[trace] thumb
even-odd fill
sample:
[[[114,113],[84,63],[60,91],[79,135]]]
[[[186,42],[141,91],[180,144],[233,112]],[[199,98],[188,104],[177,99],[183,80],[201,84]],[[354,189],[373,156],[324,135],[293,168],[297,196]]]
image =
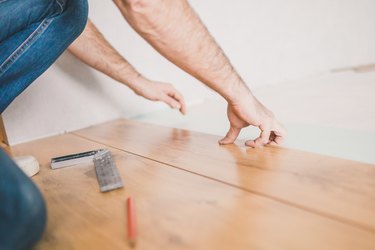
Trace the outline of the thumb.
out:
[[[237,138],[241,130],[241,128],[238,128],[231,125],[229,130],[224,138],[219,141],[219,144],[224,145],[233,143]]]

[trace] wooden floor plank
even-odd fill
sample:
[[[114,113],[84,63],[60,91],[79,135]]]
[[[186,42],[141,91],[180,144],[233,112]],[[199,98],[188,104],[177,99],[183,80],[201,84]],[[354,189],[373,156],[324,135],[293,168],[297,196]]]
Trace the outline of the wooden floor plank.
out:
[[[220,146],[216,143],[219,137],[210,135],[178,129],[159,126],[127,120],[118,120],[74,132],[76,135],[116,147],[122,150],[146,157],[189,171],[230,184],[251,192],[258,194],[320,214],[355,226],[374,233],[375,229],[375,166],[362,163],[283,148],[267,147],[260,149],[252,149],[239,145]]]
[[[135,199],[139,232],[138,249],[298,249],[375,249],[375,238],[373,234],[345,224],[232,187],[214,180],[212,180],[153,161],[116,150],[112,150],[119,171],[125,183],[125,188],[107,193],[100,193],[92,164],[87,164],[55,170],[49,168],[51,157],[101,148],[104,146],[70,135],[63,135],[18,145],[12,147],[12,154],[17,155],[33,154],[41,164],[41,171],[33,179],[41,189],[47,202],[48,212],[48,220],[47,231],[36,249],[128,249],[125,228],[125,199],[131,194]]]

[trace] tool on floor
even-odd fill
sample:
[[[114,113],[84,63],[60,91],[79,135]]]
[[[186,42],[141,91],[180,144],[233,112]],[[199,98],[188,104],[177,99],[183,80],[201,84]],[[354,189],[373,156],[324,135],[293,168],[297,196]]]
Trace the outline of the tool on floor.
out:
[[[105,192],[109,191],[123,187],[123,183],[118,171],[111,153],[108,149],[99,149],[97,150],[89,151],[85,152],[57,157],[51,159],[51,169],[57,169],[75,165],[83,163],[93,162],[95,167],[96,174],[99,186],[101,192]]]
[[[52,169],[56,169],[75,165],[82,163],[92,162],[93,159],[96,153],[100,152],[100,148],[99,150],[95,150],[74,154],[57,157],[51,159],[51,167]]]
[[[123,183],[121,178],[118,172],[114,161],[111,152],[107,149],[103,149],[105,150],[101,150],[96,154],[95,155],[93,159],[97,177],[101,192],[106,192],[115,189],[123,187]]]

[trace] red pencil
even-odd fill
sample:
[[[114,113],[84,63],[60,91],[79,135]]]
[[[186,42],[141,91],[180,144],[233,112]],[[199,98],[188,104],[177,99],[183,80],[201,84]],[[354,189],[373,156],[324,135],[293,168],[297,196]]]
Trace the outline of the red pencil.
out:
[[[137,233],[135,216],[134,203],[134,202],[131,196],[127,200],[127,206],[126,204],[127,210],[127,226],[128,240],[131,247],[135,247],[136,243]]]

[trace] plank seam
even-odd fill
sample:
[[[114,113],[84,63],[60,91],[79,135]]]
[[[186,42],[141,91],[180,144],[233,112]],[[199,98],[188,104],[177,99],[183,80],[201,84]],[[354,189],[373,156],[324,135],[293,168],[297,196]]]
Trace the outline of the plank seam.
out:
[[[375,228],[349,219],[325,212],[312,208],[297,204],[290,201],[286,200],[264,193],[254,190],[249,189],[215,178],[186,169],[167,163],[136,153],[119,148],[96,140],[87,137],[79,134],[75,132],[70,132],[70,134],[89,141],[104,145],[104,146],[118,150],[124,152],[146,159],[186,172],[208,179],[212,180],[237,189],[259,196],[299,209],[340,223],[374,234],[375,234]]]

